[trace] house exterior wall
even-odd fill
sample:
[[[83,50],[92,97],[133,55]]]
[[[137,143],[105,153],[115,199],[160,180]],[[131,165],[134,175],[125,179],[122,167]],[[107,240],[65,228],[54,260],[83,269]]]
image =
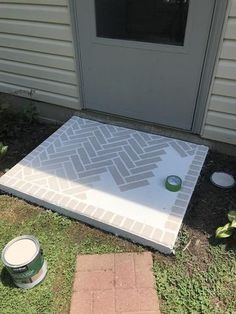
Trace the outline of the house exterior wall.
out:
[[[80,110],[79,97],[79,86],[76,71],[69,5],[69,0],[0,0],[0,91],[73,109]],[[236,144],[236,0],[229,0],[231,7],[227,16],[219,58],[216,65],[216,69],[204,122],[201,135],[206,138],[233,144]]]
[[[215,73],[213,79],[211,92],[202,131],[202,137],[236,145],[236,0],[230,0],[228,14],[226,17],[225,28],[222,37],[221,47],[216,65]]]
[[[24,97],[68,107],[68,108],[79,109],[79,95],[78,82],[75,70],[75,63],[73,43],[72,38],[71,21],[69,10],[68,0],[0,0],[0,92],[4,92]]]

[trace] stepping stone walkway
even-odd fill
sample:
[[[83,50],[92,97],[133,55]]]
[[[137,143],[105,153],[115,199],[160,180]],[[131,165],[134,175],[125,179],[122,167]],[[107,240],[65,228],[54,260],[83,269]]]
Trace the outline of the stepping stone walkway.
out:
[[[108,254],[102,255],[78,255],[71,303],[70,314],[160,314],[158,299],[155,287],[155,281],[152,270],[153,263],[151,253],[147,252],[143,253]]]

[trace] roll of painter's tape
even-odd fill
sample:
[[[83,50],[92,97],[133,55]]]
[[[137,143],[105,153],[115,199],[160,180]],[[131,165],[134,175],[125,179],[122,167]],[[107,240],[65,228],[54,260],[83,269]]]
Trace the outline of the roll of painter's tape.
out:
[[[165,182],[165,186],[167,190],[173,192],[177,192],[181,189],[182,185],[182,181],[181,178],[175,175],[171,175],[167,177]]]

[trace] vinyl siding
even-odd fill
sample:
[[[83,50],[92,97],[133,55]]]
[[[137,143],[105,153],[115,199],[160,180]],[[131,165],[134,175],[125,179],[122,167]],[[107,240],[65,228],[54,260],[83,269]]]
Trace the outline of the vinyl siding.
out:
[[[24,97],[59,105],[75,109],[79,109],[79,104],[78,83],[75,71],[75,64],[71,25],[68,0],[0,0],[0,91]]]
[[[209,106],[206,115],[205,121],[202,132],[203,137],[207,138],[232,144],[236,144],[236,0],[231,0],[229,14],[226,18],[225,30],[223,35],[222,44],[218,61],[217,60],[215,75],[213,80],[212,89],[209,101]]]

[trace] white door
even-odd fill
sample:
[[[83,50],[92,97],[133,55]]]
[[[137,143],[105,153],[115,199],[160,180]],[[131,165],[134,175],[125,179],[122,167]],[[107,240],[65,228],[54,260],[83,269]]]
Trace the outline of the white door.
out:
[[[215,0],[78,0],[78,15],[82,76],[82,84],[84,99],[84,107],[90,109],[119,115],[184,129],[190,130],[192,126],[200,81],[215,2]]]

